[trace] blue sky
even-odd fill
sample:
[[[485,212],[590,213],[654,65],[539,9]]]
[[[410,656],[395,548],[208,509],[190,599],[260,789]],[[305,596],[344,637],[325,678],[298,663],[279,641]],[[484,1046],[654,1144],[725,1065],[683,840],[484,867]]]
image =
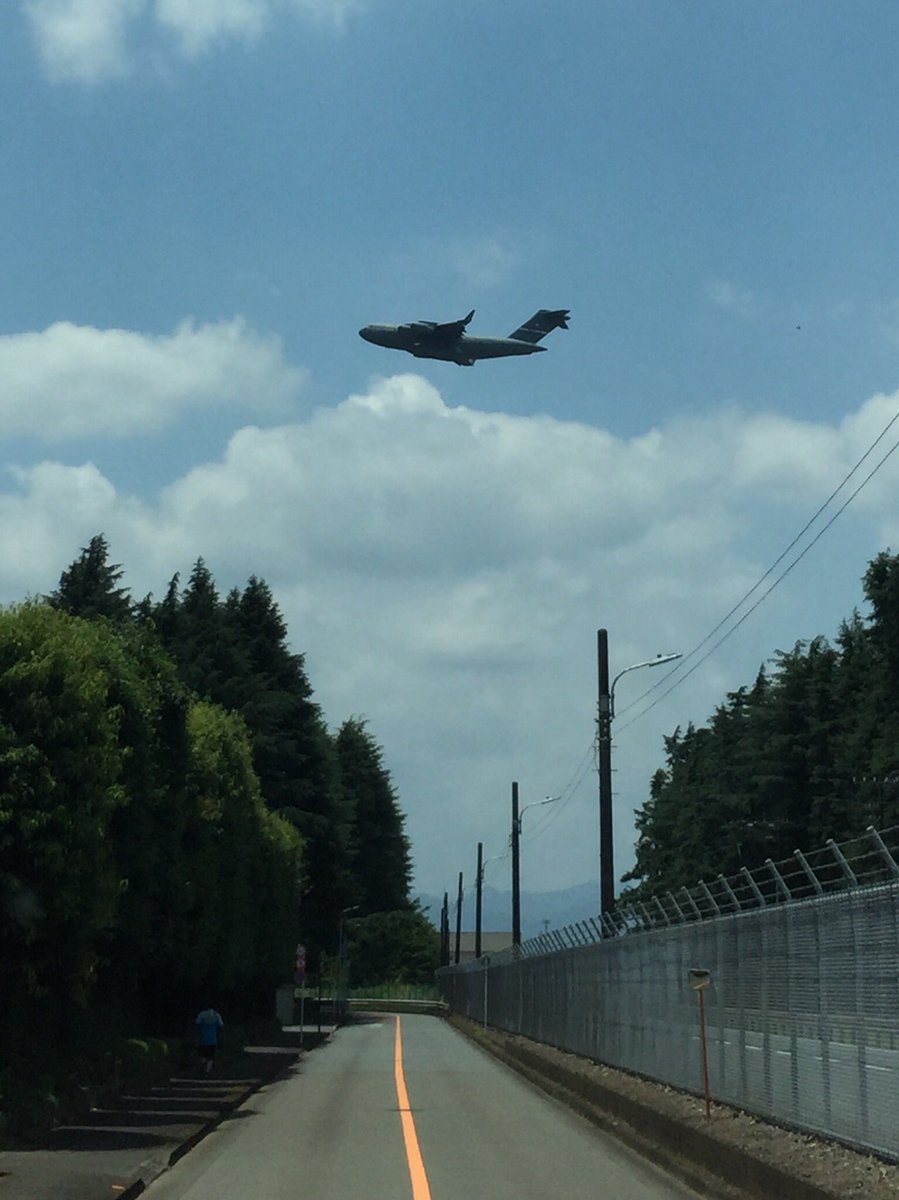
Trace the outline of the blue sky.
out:
[[[477,839],[499,854],[506,836],[509,781],[520,779],[524,801],[563,792],[526,833],[528,887],[560,887],[592,877],[596,852],[595,776],[589,768],[597,626],[609,627],[614,671],[661,651],[690,650],[761,575],[899,408],[899,242],[896,237],[899,18],[893,3],[570,2],[345,0],[12,0],[0,9],[0,208],[5,286],[0,291],[1,601],[48,590],[88,538],[103,529],[135,592],[156,591],[203,554],[224,590],[257,572],[274,586],[329,722],[364,712],[390,763],[408,816],[420,886],[439,892],[472,863]],[[634,810],[662,756],[661,735],[709,711],[778,648],[835,628],[857,603],[866,561],[897,538],[898,455],[737,634],[650,714],[616,736],[617,837],[621,867],[628,865]],[[542,306],[571,308],[571,330],[550,335],[547,354],[466,368],[415,360],[362,342],[356,332],[366,322],[458,318],[475,307],[471,332],[505,334]]]

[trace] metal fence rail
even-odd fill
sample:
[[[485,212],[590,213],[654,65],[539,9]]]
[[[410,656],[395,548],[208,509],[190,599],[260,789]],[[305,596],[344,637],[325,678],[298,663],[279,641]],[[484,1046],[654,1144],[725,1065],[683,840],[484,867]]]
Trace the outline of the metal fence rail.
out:
[[[451,1008],[472,1018],[687,1090],[702,1091],[697,998],[690,985],[689,970],[699,967],[711,972],[711,986],[705,995],[711,1089],[716,1098],[758,1114],[899,1159],[899,881],[893,854],[899,829],[880,834],[870,829],[865,839],[807,856],[744,874],[739,892],[731,880],[698,887],[710,896],[700,908],[695,889],[677,905],[642,905],[639,914],[625,912],[612,924],[589,920],[531,941],[519,949],[439,972],[440,987]]]
[[[798,850],[789,858],[776,863],[771,860],[752,870],[745,867],[729,878],[722,875],[643,901],[622,902],[612,915],[592,917],[540,935],[523,943],[517,950],[506,951],[508,958],[543,954],[645,930],[710,919],[727,913],[756,910],[760,907],[831,894],[866,884],[899,881],[899,825],[880,832],[870,826],[862,836],[840,843],[830,840],[821,850],[804,854]]]

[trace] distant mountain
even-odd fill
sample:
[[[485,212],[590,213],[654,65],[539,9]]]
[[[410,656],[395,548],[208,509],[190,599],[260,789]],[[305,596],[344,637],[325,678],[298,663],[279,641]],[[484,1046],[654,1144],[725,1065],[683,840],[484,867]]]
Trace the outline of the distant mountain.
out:
[[[597,915],[599,906],[598,882],[590,882],[551,892],[521,892],[521,913],[522,935],[525,939],[536,935],[546,928],[554,929]],[[494,931],[510,931],[512,927],[511,904],[511,892],[485,887],[483,893],[482,929]],[[462,931],[472,931],[475,923],[475,892],[472,886],[466,887],[463,902]],[[421,894],[419,898],[431,921],[439,928],[443,895]],[[455,930],[456,910],[456,898],[454,894],[449,897],[451,929]]]

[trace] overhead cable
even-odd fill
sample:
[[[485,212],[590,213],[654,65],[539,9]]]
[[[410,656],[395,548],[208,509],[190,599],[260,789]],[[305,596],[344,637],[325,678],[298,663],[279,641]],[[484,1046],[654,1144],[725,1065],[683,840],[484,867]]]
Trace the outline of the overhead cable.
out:
[[[651,710],[697,670],[744,622],[755,611],[821,538],[899,447],[897,440],[822,527],[800,552],[774,580],[755,602],[706,652],[689,670],[679,676],[671,686],[653,701],[620,727],[621,731],[628,728]],[[784,557],[850,478],[873,449],[899,417],[898,411],[883,431],[835,491],[779,558],[728,616],[732,615],[771,573],[773,569]],[[692,658],[726,622],[726,617],[715,628],[686,658]],[[673,675],[673,670],[654,688],[650,689],[627,707],[632,708]]]

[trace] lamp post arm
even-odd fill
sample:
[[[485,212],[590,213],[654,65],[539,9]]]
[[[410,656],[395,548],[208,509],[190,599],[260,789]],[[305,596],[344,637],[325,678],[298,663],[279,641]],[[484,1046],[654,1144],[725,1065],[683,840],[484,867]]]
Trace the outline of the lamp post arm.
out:
[[[609,696],[609,713],[610,719],[614,719],[614,705],[615,687],[619,679],[625,674],[640,668],[657,666],[674,661],[682,657],[681,653],[660,655],[653,659],[631,665],[618,673],[614,678],[611,684]]]
[[[519,834],[521,831],[521,823],[524,813],[529,809],[533,807],[543,806],[556,801],[561,798],[557,796],[547,796],[544,800],[533,802],[523,807],[520,811],[518,817]]]
[[[508,849],[504,854],[493,856],[484,860],[483,860],[481,868],[481,878],[483,881],[487,865],[493,862],[503,860],[509,857],[509,853]]]

